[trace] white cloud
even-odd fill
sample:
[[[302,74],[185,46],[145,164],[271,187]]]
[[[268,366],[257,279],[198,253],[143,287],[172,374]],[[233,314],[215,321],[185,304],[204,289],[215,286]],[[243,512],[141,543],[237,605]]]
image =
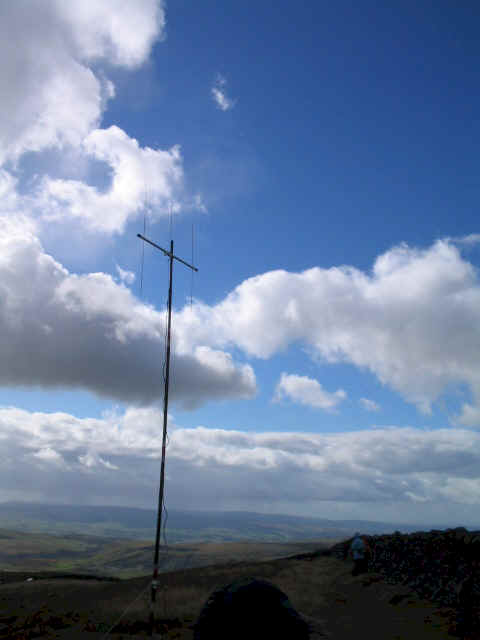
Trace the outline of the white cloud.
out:
[[[167,459],[167,503],[175,508],[233,508],[275,512],[286,511],[327,517],[331,514],[378,520],[387,517],[405,521],[451,520],[470,513],[467,521],[472,522],[471,507],[480,505],[480,434],[467,430],[438,429],[434,431],[396,427],[336,434],[229,431],[202,427],[183,429],[170,419]],[[65,413],[43,414],[5,407],[0,409],[0,500],[23,492],[27,497],[35,487],[35,499],[112,504],[125,504],[154,507],[161,447],[162,414],[156,409],[129,409],[123,414],[111,413],[100,419],[80,419]],[[60,456],[64,464],[56,464]]]
[[[128,220],[139,215],[146,205],[151,207],[151,216],[169,215],[170,207],[177,211],[180,206],[178,200],[183,184],[183,171],[179,146],[166,151],[155,150],[148,147],[142,148],[120,128],[112,126],[105,130],[98,129],[91,132],[84,140],[83,147],[86,154],[107,164],[112,169],[112,179],[109,188],[104,191],[78,180],[52,179],[46,177],[42,182],[37,203],[47,220],[57,220],[75,218],[82,220],[89,229],[108,233],[122,232]]]
[[[227,82],[225,77],[218,73],[214,84],[211,89],[211,93],[215,103],[216,103],[217,107],[223,111],[227,111],[231,109],[235,106],[235,101],[227,97],[225,88]]]
[[[89,60],[106,58],[113,64],[128,67],[136,67],[142,64],[148,56],[153,43],[157,38],[162,36],[165,26],[164,0],[138,0],[133,3],[128,0],[98,0],[94,3],[76,2],[65,3],[61,0],[54,0],[56,10],[71,30],[71,34],[77,46],[79,56]]]
[[[44,447],[33,453],[32,452],[32,457],[38,461],[42,461],[46,464],[47,468],[51,466],[58,467],[66,469],[67,467],[64,461],[62,456],[56,451],[50,447]]]
[[[65,2],[61,0],[45,0],[40,3],[33,3],[27,0],[17,0],[13,3],[0,3],[0,55],[2,62],[0,73],[0,86],[2,97],[0,104],[0,163],[17,160],[25,151],[38,151],[46,148],[80,144],[90,131],[98,126],[105,102],[113,94],[113,85],[87,64],[102,61],[131,68],[139,65],[148,57],[154,39],[162,35],[165,20],[162,3],[155,0],[145,0],[133,3],[124,1],[100,0],[93,2]]]
[[[123,0],[100,0],[93,2],[46,0],[40,4],[19,0],[11,5],[0,4],[0,91],[3,98],[0,104],[0,167],[28,178],[23,186],[21,204],[32,215],[47,222],[82,223],[88,230],[106,233],[121,233],[127,222],[147,209],[151,218],[167,215],[171,210],[204,208],[200,195],[185,196],[182,161],[178,145],[166,150],[138,146],[138,142],[117,126],[100,129],[101,119],[107,103],[115,94],[115,86],[104,74],[113,64],[131,70],[146,61],[155,40],[163,36],[165,24],[163,0],[140,0],[134,3]],[[109,186],[84,182],[87,176],[97,175],[101,166],[111,178]],[[22,175],[22,156],[28,152],[38,152],[28,162],[35,167],[36,175]],[[40,153],[50,151],[48,164]]]
[[[126,270],[122,269],[117,263],[116,268],[120,280],[127,285],[130,285],[134,283],[135,279],[135,275],[133,272]]]
[[[360,405],[366,410],[375,412],[380,410],[380,408],[379,404],[372,400],[367,398],[361,398],[359,401]]]
[[[280,400],[283,398],[288,398],[303,405],[326,410],[333,410],[345,399],[347,394],[344,390],[340,389],[332,393],[325,390],[317,380],[304,376],[282,373],[280,380],[276,386],[275,399]]]
[[[449,240],[457,244],[471,246],[480,243],[480,233],[473,233],[465,236],[458,237],[454,237]]]
[[[182,335],[187,342],[190,335],[221,347],[232,343],[252,356],[269,358],[294,343],[306,345],[313,356],[329,363],[346,362],[370,371],[422,411],[429,412],[433,402],[452,385],[468,384],[473,396],[472,407],[480,406],[480,372],[477,355],[480,347],[480,286],[477,272],[450,241],[443,240],[422,251],[402,244],[377,257],[370,274],[351,267],[312,268],[298,274],[280,270],[268,272],[248,279],[235,288],[223,301],[212,307],[199,304],[181,314],[175,321],[183,326]],[[466,425],[480,426],[479,418],[465,408],[459,419]]]
[[[105,460],[97,454],[93,453],[90,451],[83,455],[78,456],[79,463],[89,469],[91,469],[95,467],[102,466],[108,469],[114,470],[118,470],[120,468]]]
[[[17,222],[11,217],[0,219],[0,384],[7,386],[38,386],[44,388],[69,388],[86,389],[98,394],[132,403],[150,403],[161,401],[165,326],[165,314],[139,301],[128,288],[115,282],[111,276],[103,273],[72,274],[44,251],[35,234],[35,228],[27,222]],[[212,399],[252,397],[256,390],[255,376],[250,366],[235,363],[230,355],[199,341],[185,349],[174,331],[174,347],[171,399],[189,409]]]
[[[222,111],[226,111],[232,108],[235,104],[229,99],[228,99],[225,93],[217,87],[212,87],[212,93],[213,97],[217,105]]]
[[[454,418],[453,423],[476,428],[480,428],[480,406],[467,403],[464,403],[461,408],[461,414]],[[476,395],[476,400],[478,404],[478,389]]]

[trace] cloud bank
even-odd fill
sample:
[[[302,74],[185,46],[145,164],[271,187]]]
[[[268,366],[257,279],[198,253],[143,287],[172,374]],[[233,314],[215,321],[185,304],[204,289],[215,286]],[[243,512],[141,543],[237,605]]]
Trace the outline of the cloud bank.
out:
[[[480,503],[480,434],[469,430],[438,429],[434,431],[394,427],[337,434],[291,433],[255,433],[208,428],[183,429],[171,420],[170,439],[167,457],[167,500],[177,508],[233,508],[275,512],[281,511],[331,517],[333,503],[337,503],[337,514],[376,519],[395,516],[394,506],[402,505],[405,521],[428,522],[428,517],[445,522],[445,512],[453,519],[462,517]],[[79,419],[64,413],[34,413],[6,407],[0,409],[0,454],[4,462],[0,471],[0,500],[16,498],[46,500],[53,484],[57,501],[152,506],[157,485],[159,461],[161,454],[161,412],[154,409],[129,409],[123,414],[108,413],[101,419]]]

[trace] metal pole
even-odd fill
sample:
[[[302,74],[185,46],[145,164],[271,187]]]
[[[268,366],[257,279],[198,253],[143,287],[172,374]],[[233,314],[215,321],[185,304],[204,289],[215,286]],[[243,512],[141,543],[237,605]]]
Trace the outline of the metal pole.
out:
[[[169,268],[168,316],[167,325],[167,339],[166,362],[163,415],[163,429],[162,452],[158,506],[156,536],[154,558],[154,563],[151,590],[150,617],[150,636],[153,636],[154,624],[154,607],[158,582],[158,574],[159,552],[162,518],[164,490],[165,467],[168,409],[169,380],[170,364],[171,324],[172,290],[173,268],[173,239],[170,243]]]

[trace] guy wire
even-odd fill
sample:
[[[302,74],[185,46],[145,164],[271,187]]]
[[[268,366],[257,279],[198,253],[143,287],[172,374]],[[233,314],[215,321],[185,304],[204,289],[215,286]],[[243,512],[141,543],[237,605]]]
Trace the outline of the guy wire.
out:
[[[192,312],[193,306],[193,293],[194,275],[194,271],[195,270],[191,269],[191,274],[190,301],[190,306]],[[191,254],[192,252],[191,260],[191,264],[194,265],[194,225],[192,222],[192,239]]]
[[[173,218],[172,205],[170,200],[169,202],[169,207],[170,225],[170,240],[173,240]]]
[[[143,284],[144,266],[145,244],[145,242],[142,242],[141,245],[142,249],[140,250],[142,251],[141,256],[141,268],[140,289],[140,298],[143,299]],[[146,236],[146,212],[144,209],[144,216],[143,235]]]
[[[102,640],[108,637],[116,626],[117,626],[131,606],[136,603],[139,598],[150,588],[150,583],[148,583],[145,588],[142,589],[137,595],[125,608],[121,614],[102,637]]]

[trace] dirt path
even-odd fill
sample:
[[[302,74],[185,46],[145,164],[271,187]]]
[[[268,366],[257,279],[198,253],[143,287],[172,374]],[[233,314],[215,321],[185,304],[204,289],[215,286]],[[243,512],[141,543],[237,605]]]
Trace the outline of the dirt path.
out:
[[[401,585],[391,585],[385,582],[380,575],[371,573],[355,577],[351,577],[351,564],[331,558],[314,561],[319,563],[332,579],[326,585],[315,616],[324,621],[332,640],[351,640],[361,638],[372,640],[412,640],[416,639],[437,640],[444,640],[455,637],[448,633],[449,623],[448,617],[451,612],[419,598],[413,591]]]

